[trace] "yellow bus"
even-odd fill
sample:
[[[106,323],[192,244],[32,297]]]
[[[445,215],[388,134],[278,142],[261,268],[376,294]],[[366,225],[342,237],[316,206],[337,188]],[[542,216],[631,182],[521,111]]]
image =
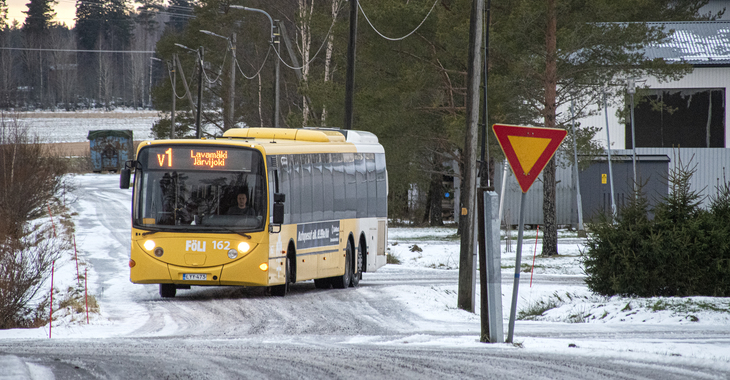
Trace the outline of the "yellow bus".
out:
[[[317,288],[357,286],[364,272],[376,270],[386,263],[387,219],[387,173],[384,151],[374,134],[362,131],[327,129],[242,128],[228,130],[218,139],[189,139],[144,141],[138,145],[136,160],[128,161],[121,172],[120,188],[129,188],[133,168],[132,224],[130,278],[134,284],[159,284],[161,297],[175,297],[177,289],[208,285],[267,286],[273,295],[285,296],[290,283],[312,280]]]

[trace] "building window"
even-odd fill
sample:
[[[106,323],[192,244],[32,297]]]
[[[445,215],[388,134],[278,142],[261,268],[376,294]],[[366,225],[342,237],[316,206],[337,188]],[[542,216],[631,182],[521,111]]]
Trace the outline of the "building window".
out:
[[[635,133],[637,147],[725,147],[725,89],[716,89],[650,89],[648,95],[641,97],[636,96],[634,114],[636,124]],[[630,117],[626,125],[626,147],[632,149]]]

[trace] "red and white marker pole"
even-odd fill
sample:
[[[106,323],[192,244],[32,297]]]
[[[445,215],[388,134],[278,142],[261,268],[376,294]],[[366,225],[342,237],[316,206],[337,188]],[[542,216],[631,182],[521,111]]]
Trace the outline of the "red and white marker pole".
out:
[[[539,231],[539,225],[537,225],[537,229],[535,247],[533,257],[533,261],[531,271],[530,288],[532,285],[532,281],[533,277],[535,260],[536,254],[536,250],[538,241]]]
[[[54,280],[55,260],[52,262],[51,283],[50,304],[49,325],[49,340],[52,336],[52,325],[53,303],[53,296]]]

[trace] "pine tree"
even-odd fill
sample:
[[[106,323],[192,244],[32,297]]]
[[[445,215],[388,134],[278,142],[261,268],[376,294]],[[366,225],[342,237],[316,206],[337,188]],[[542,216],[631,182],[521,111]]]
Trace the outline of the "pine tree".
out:
[[[698,11],[708,0],[682,0],[669,2],[648,0],[638,4],[634,1],[571,0],[538,2],[527,0],[496,1],[492,6],[493,34],[490,79],[512,94],[508,98],[515,100],[516,110],[531,124],[552,128],[563,127],[570,122],[565,114],[560,119],[556,109],[573,100],[577,101],[578,118],[585,116],[585,107],[599,103],[604,91],[603,86],[629,76],[652,76],[663,79],[681,76],[692,69],[686,65],[673,65],[647,59],[641,51],[642,47],[662,41],[667,35],[661,28],[647,26],[647,21],[695,20],[700,18]],[[544,191],[543,211],[545,224],[542,255],[557,255],[557,227],[555,215],[556,162],[554,157],[543,171]],[[606,91],[621,91],[614,88]]]

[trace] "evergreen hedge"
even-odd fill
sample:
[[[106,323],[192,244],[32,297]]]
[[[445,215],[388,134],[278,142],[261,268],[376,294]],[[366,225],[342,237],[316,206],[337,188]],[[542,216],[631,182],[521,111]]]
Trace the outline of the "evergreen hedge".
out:
[[[690,190],[690,179],[695,170],[682,166],[681,161],[669,175],[670,194],[661,201],[654,210],[654,218],[649,218],[649,204],[641,189],[614,219],[604,216],[596,223],[591,225],[592,232],[582,255],[587,285],[593,292],[608,296],[614,295],[647,297],[658,296],[706,296],[723,297],[730,296],[730,183],[726,182],[718,188],[718,194],[711,198],[711,207],[707,210],[700,208],[701,198],[697,193]]]

